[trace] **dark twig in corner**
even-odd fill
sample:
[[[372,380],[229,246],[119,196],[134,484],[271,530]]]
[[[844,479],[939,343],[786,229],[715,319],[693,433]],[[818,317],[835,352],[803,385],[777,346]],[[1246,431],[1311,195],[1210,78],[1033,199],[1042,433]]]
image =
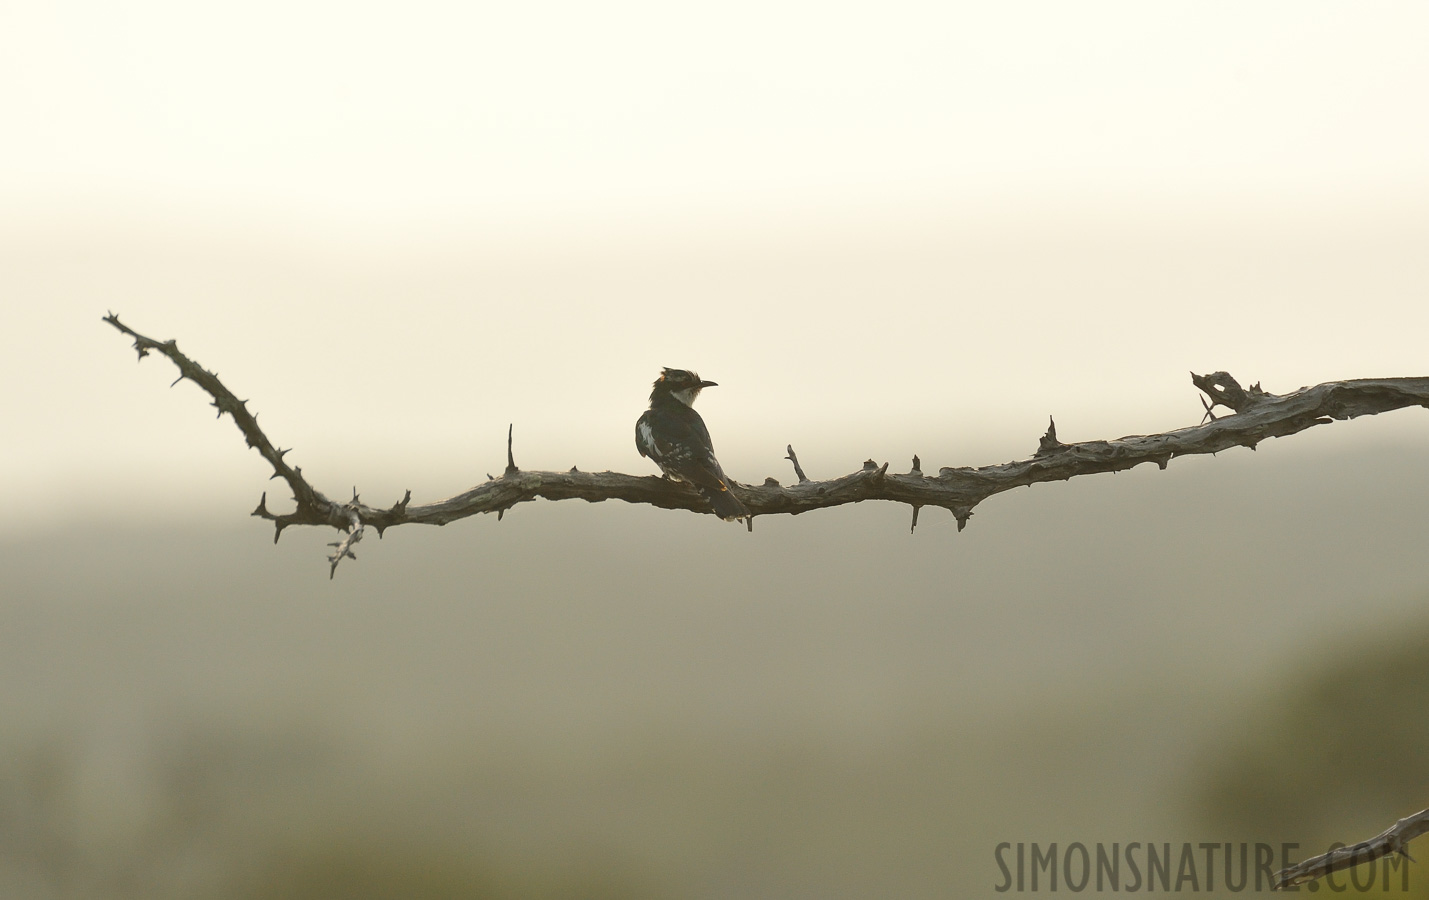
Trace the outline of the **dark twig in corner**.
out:
[[[918,458],[908,474],[888,473],[888,464],[871,461],[849,475],[817,483],[806,478],[791,445],[785,448],[800,482],[786,487],[770,477],[761,485],[732,484],[732,489],[753,515],[793,514],[868,500],[885,500],[909,504],[916,511],[925,505],[949,509],[962,531],[976,506],[990,496],[1016,487],[1103,472],[1116,472],[1152,461],[1162,469],[1176,456],[1212,453],[1238,446],[1252,447],[1266,438],[1293,434],[1320,424],[1412,406],[1429,406],[1429,378],[1366,379],[1330,382],[1279,396],[1263,392],[1257,384],[1246,391],[1224,371],[1192,378],[1218,405],[1226,405],[1235,412],[1195,426],[1160,434],[1063,444],[1051,423],[1032,458],[984,467],[942,467],[935,476],[925,476]],[[349,557],[365,526],[375,527],[380,535],[390,526],[413,523],[444,524],[480,513],[503,513],[515,504],[536,499],[603,501],[612,499],[708,514],[707,502],[694,488],[656,476],[635,476],[618,473],[554,472],[517,469],[511,447],[514,428],[508,428],[508,464],[503,474],[447,499],[421,506],[410,506],[410,494],[389,508],[368,507],[357,498],[341,505],[320,494],[266,437],[244,405],[218,379],[181,353],[173,341],[159,342],[134,332],[111,313],[104,320],[132,339],[141,359],[153,350],[166,355],[180,370],[180,380],[190,379],[211,396],[220,416],[229,412],[246,439],[290,486],[295,500],[294,512],[276,515],[266,508],[266,493],[252,514],[275,523],[275,540],[288,525],[325,525],[347,532],[330,559],[332,566]]]
[[[1393,826],[1371,839],[1308,859],[1275,873],[1275,889],[1283,889],[1313,881],[1326,875],[1392,855],[1400,855],[1412,861],[1405,846],[1408,842],[1429,832],[1429,808],[1397,821]]]

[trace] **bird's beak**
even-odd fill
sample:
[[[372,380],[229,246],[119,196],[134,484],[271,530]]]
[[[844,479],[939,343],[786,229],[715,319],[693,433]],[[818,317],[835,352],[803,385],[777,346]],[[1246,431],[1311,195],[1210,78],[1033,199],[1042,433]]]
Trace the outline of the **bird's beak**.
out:
[[[701,389],[714,386],[718,386],[716,382],[708,381],[701,381],[698,386]]]

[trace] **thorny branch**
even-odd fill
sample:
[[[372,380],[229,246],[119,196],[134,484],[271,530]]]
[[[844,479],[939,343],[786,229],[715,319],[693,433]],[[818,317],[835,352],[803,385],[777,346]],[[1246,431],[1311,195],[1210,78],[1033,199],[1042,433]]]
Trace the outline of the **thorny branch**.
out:
[[[1384,857],[1397,854],[1413,861],[1405,846],[1411,840],[1429,832],[1429,808],[1397,821],[1393,826],[1371,839],[1308,859],[1275,873],[1275,889],[1290,888],[1363,863],[1372,862]],[[1311,890],[1318,886],[1312,885]]]
[[[1052,422],[1031,458],[983,467],[941,467],[935,475],[925,475],[917,456],[909,473],[888,473],[889,464],[867,460],[859,471],[826,481],[808,480],[791,445],[787,451],[799,482],[785,486],[770,476],[761,485],[731,484],[734,492],[754,516],[803,512],[868,500],[887,500],[911,505],[915,528],[921,506],[949,509],[962,531],[976,506],[989,496],[1018,487],[1096,473],[1122,471],[1150,461],[1163,469],[1176,456],[1219,452],[1237,446],[1254,447],[1267,438],[1293,434],[1321,424],[1413,406],[1429,406],[1429,378],[1364,379],[1329,382],[1283,395],[1265,393],[1258,384],[1245,390],[1225,371],[1191,378],[1210,399],[1204,401],[1208,422],[1164,433],[1067,444],[1059,441]],[[515,504],[536,499],[603,501],[611,499],[709,513],[705,499],[691,487],[656,476],[580,472],[524,471],[515,466],[508,429],[508,457],[504,474],[448,499],[412,507],[410,493],[388,509],[362,504],[356,492],[348,503],[333,502],[307,482],[300,468],[290,466],[257,425],[256,417],[212,374],[181,353],[174,341],[160,342],[136,333],[111,312],[104,320],[132,338],[141,359],[153,350],[166,355],[180,370],[179,380],[190,379],[211,396],[220,416],[229,412],[247,440],[288,484],[296,501],[294,512],[278,514],[266,509],[266,493],[252,514],[275,522],[275,541],[289,525],[325,525],[348,532],[329,559],[333,573],[369,525],[381,536],[388,527],[412,523],[441,525],[480,513],[496,512],[499,518]],[[1220,405],[1234,414],[1215,417],[1210,410]]]

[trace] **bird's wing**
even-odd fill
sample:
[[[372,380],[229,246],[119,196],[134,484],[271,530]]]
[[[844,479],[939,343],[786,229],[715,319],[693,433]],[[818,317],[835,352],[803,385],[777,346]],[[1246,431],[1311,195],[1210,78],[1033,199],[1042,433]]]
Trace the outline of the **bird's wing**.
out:
[[[711,452],[692,458],[675,460],[666,464],[677,471],[681,477],[695,485],[711,491],[723,492],[728,490],[728,484],[721,467]]]
[[[664,464],[675,470],[684,478],[694,484],[712,491],[724,492],[728,490],[727,480],[714,454],[711,440],[703,419],[694,410],[686,408],[683,415],[673,416],[675,427],[662,429],[662,436],[669,440],[659,442]]]
[[[651,420],[651,411],[648,410],[637,419],[635,434],[635,442],[638,450],[642,457],[654,456],[658,453],[655,442]]]

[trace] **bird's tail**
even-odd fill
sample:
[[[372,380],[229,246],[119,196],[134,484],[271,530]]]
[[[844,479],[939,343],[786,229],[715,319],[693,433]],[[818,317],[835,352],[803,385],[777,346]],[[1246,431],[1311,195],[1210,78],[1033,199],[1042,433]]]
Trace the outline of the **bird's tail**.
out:
[[[701,491],[709,501],[716,515],[728,522],[749,516],[749,509],[726,488],[722,485],[717,489],[706,488]]]

